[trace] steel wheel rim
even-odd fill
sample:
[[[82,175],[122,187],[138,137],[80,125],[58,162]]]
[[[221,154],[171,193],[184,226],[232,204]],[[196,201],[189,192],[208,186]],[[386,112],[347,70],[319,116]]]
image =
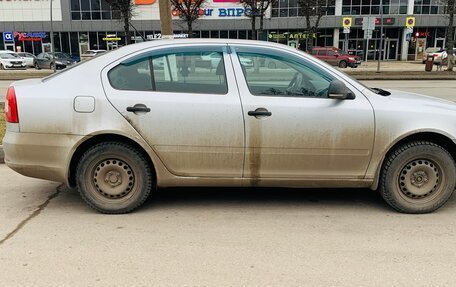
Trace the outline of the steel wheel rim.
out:
[[[131,195],[135,184],[135,175],[132,168],[125,161],[118,159],[113,158],[109,159],[104,159],[94,166],[91,177],[93,186],[98,196],[110,200],[123,199]]]
[[[434,199],[439,194],[441,190],[443,179],[443,172],[439,165],[432,161],[427,159],[417,159],[409,162],[402,168],[398,177],[398,185],[400,190],[401,196],[410,201],[416,202],[417,201],[426,201]]]

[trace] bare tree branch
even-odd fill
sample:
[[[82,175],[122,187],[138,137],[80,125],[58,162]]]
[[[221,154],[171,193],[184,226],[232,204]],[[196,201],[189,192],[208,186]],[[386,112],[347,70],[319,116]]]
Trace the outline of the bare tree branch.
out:
[[[193,23],[200,18],[203,14],[203,9],[205,4],[208,0],[170,0],[172,6],[174,11],[178,13],[179,18],[184,21],[187,25],[187,33],[189,34],[189,38],[193,36]]]
[[[252,35],[251,39],[255,41],[258,37],[257,35],[256,22],[257,17],[260,22],[260,27],[258,31],[261,36],[263,34],[264,26],[264,19],[266,12],[270,6],[272,6],[278,2],[278,0],[241,0],[241,3],[243,3],[244,8],[246,11],[245,15],[251,19],[252,29],[251,27]]]
[[[130,0],[106,0],[106,1],[110,6],[112,11],[119,11],[121,15],[121,20],[119,21],[123,22],[125,35],[127,44],[131,44],[130,29],[130,23],[133,16],[134,9],[134,5],[132,1]]]
[[[335,5],[335,0],[299,0],[299,5],[302,13],[305,19],[307,36],[306,39],[306,50],[309,51],[313,48],[313,37],[316,33],[320,23],[322,17],[326,15],[329,6]]]

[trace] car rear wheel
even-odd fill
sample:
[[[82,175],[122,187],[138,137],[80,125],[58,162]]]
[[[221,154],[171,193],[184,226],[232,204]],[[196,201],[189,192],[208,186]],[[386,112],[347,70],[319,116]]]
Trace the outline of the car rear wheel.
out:
[[[103,213],[116,214],[127,213],[132,211],[142,205],[149,195],[153,185],[154,178],[150,167],[145,157],[131,146],[122,143],[110,142],[98,144],[94,146],[84,153],[79,162],[76,173],[76,180],[79,192],[84,200],[93,208],[98,211]]]
[[[340,61],[339,63],[339,67],[342,68],[347,68],[347,62],[345,61]]]
[[[0,70],[5,70],[5,69],[3,65],[4,64],[0,64]]]
[[[441,63],[442,63],[443,66],[447,66],[448,64],[448,59],[446,58],[444,59],[443,59]]]
[[[40,67],[38,63],[36,61],[34,65],[34,66],[36,70],[40,70]]]
[[[451,196],[456,186],[456,172],[455,163],[449,152],[439,145],[430,142],[422,141],[414,141],[403,145],[394,150],[385,160],[380,180],[380,192],[385,201],[395,209],[401,212],[417,214],[433,212],[445,204]]]

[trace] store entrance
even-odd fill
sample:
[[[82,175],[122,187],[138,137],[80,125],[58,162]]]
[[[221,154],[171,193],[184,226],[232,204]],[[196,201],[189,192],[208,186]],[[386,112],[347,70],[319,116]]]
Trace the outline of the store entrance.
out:
[[[440,47],[438,48],[444,49],[445,47],[445,38],[436,38],[435,43],[435,47]]]
[[[426,38],[417,38],[416,43],[416,59],[421,60],[419,59],[423,59],[423,54],[426,49]]]
[[[397,60],[398,48],[398,40],[394,39],[386,39],[385,44],[384,56],[384,60]]]

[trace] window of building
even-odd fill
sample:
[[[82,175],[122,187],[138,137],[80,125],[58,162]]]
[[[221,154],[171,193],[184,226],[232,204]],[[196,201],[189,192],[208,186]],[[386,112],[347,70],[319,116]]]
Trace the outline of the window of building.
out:
[[[342,0],[342,15],[373,15],[380,14],[380,0]],[[383,14],[407,14],[407,0],[383,0]]]
[[[300,7],[298,0],[281,0],[274,2],[272,7],[271,14],[272,17],[295,17],[304,15],[302,10]],[[325,9],[325,15],[335,15],[335,0],[326,0],[326,5],[319,7],[315,7],[315,9]]]
[[[445,2],[447,1],[437,0],[415,0],[414,3],[414,14],[446,14],[446,7]]]
[[[70,0],[71,18],[73,20],[103,20],[120,19],[120,15],[119,11],[111,11],[110,5],[104,0]]]

